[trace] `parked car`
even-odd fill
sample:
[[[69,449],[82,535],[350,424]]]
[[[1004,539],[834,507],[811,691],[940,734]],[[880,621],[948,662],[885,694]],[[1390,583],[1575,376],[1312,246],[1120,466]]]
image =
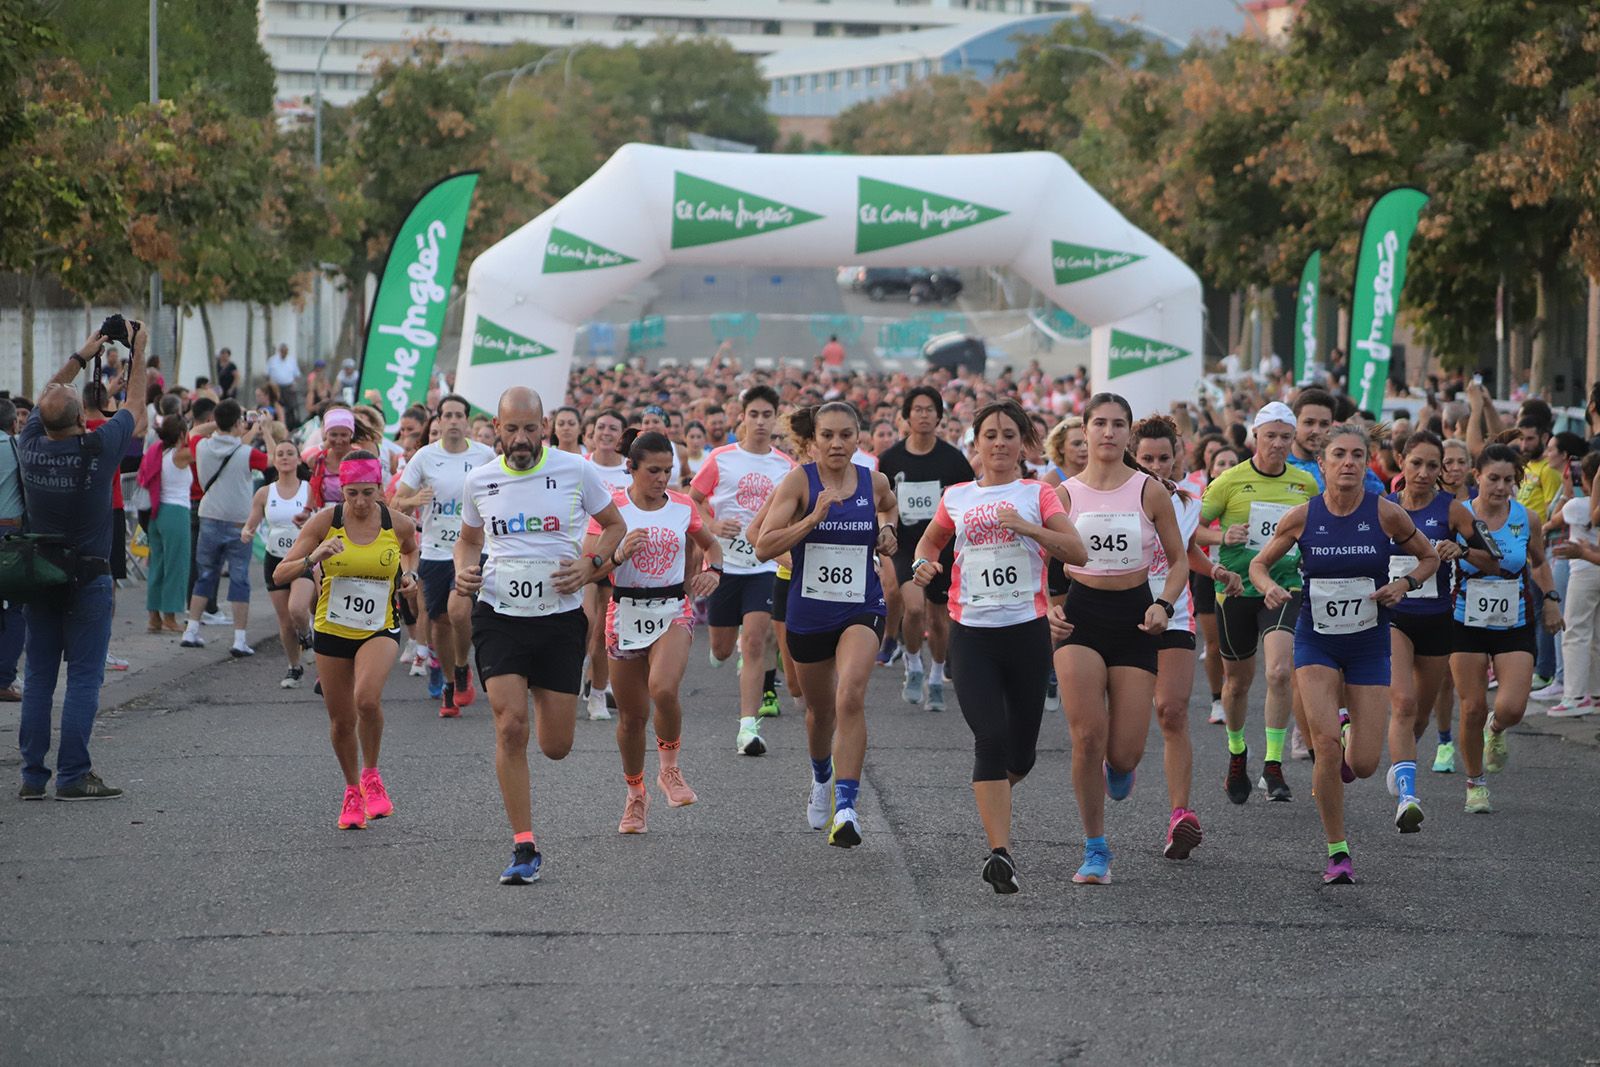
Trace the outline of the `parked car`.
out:
[[[906,294],[914,303],[931,302],[943,304],[948,303],[961,291],[961,283],[954,273],[944,268],[896,267],[858,267],[851,287],[857,291],[866,293],[873,301],[880,302],[896,295]]]
[[[859,273],[866,268],[859,266],[842,266],[836,269],[836,285],[841,288],[854,288]]]

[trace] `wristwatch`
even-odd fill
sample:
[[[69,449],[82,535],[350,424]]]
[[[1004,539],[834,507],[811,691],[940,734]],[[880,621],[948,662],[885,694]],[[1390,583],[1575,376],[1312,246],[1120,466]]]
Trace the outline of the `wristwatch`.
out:
[[[724,568],[722,565],[712,564],[707,564],[706,569],[716,573],[720,576],[724,574]]]
[[[1543,600],[1560,604],[1562,600],[1561,594],[1557,591],[1553,589],[1543,594]]]
[[[602,568],[604,564],[604,558],[597,553],[587,553],[583,556],[590,561],[594,569],[598,570]]]
[[[1422,582],[1416,579],[1412,574],[1408,573],[1402,576],[1402,577],[1411,591],[1415,591],[1421,588]]]
[[[1158,598],[1153,602],[1162,608],[1165,612],[1169,620],[1175,616],[1175,609],[1173,605],[1164,599]]]

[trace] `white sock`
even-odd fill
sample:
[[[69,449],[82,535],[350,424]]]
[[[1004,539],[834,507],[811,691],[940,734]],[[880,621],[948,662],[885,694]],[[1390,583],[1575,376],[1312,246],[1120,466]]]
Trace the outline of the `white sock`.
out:
[[[234,647],[239,648],[243,648],[248,647],[246,629],[234,629]]]
[[[185,636],[189,637],[198,636],[201,623],[197,620],[191,620],[187,622],[185,630]]]
[[[907,678],[924,673],[924,666],[921,651],[913,653],[908,649],[903,654],[904,671]]]
[[[943,684],[945,679],[944,673],[945,667],[944,661],[933,661],[928,674],[928,680],[930,684]]]

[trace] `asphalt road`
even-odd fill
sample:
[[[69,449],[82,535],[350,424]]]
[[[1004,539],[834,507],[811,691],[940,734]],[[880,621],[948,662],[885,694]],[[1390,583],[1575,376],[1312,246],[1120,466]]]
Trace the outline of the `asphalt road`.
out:
[[[897,669],[877,671],[870,694],[865,845],[849,852],[828,847],[802,817],[808,771],[798,715],[768,722],[766,758],[735,755],[732,670],[710,670],[700,634],[685,687],[687,719],[682,765],[701,802],[675,811],[655,797],[647,837],[618,836],[623,786],[610,726],[582,721],[571,757],[533,766],[544,881],[520,890],[495,884],[510,843],[493,776],[491,723],[482,699],[458,721],[440,721],[419,680],[396,673],[388,690],[384,767],[398,814],[361,833],[334,830],[340,790],[321,705],[310,689],[280,691],[281,659],[265,639],[255,660],[152,672],[145,694],[102,717],[95,745],[97,769],[129,792],[121,802],[20,804],[7,785],[0,814],[0,1063],[1063,1063],[1600,1063],[1596,749],[1529,728],[1515,733],[1510,767],[1494,780],[1495,816],[1462,815],[1463,780],[1422,773],[1424,832],[1401,839],[1380,779],[1359,784],[1348,795],[1358,886],[1322,889],[1323,846],[1304,763],[1289,767],[1294,803],[1231,805],[1223,797],[1224,737],[1205,723],[1203,693],[1192,704],[1204,844],[1186,864],[1160,858],[1166,803],[1155,731],[1134,797],[1109,813],[1115,884],[1082,888],[1069,882],[1082,854],[1061,715],[1047,715],[1039,767],[1019,794],[1015,838],[1024,892],[998,898],[977,877],[985,849],[969,792],[970,737],[956,709],[936,716],[900,702]],[[1260,738],[1259,693],[1249,735]]]

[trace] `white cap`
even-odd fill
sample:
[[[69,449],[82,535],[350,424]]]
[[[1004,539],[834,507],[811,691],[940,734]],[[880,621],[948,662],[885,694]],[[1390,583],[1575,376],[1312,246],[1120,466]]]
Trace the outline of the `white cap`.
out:
[[[1275,401],[1269,403],[1262,407],[1253,420],[1251,428],[1253,430],[1266,424],[1278,422],[1284,423],[1294,429],[1297,425],[1297,419],[1290,407],[1282,402]]]

